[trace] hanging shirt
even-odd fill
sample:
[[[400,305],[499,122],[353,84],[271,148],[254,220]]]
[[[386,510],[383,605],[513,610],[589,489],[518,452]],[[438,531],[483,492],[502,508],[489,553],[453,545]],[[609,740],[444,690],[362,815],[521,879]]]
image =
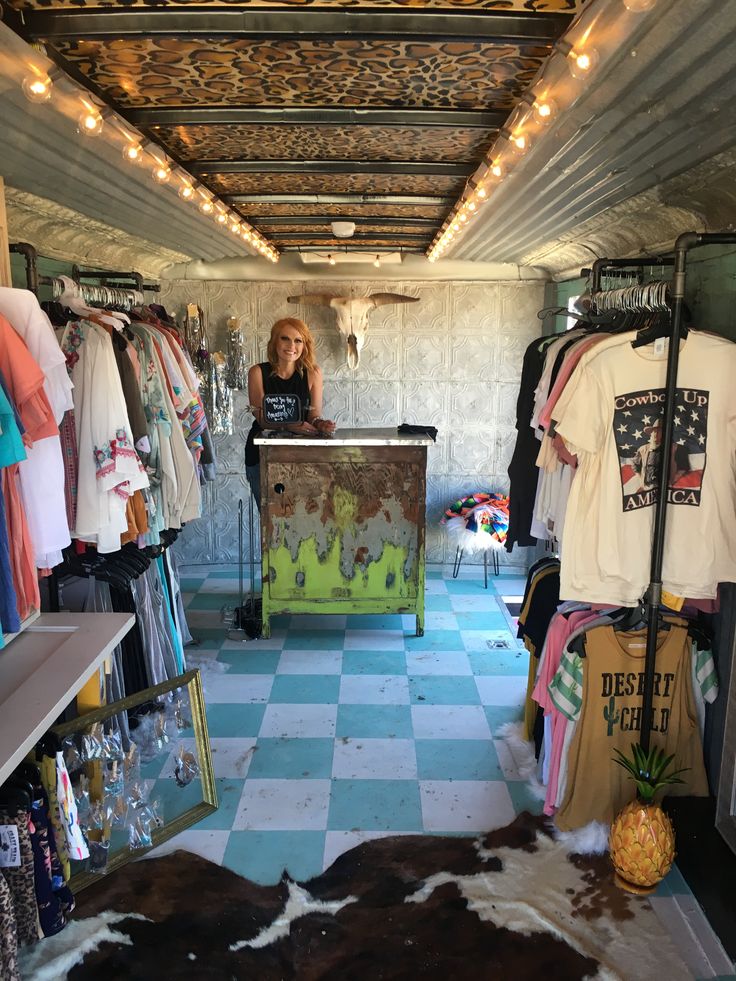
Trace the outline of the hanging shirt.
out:
[[[661,445],[667,350],[656,353],[652,345],[635,349],[627,342],[609,348],[605,342],[584,356],[554,409],[557,431],[579,458],[569,497],[561,571],[561,598],[635,606],[649,582],[654,512],[657,497],[656,474]],[[697,598],[714,598],[718,581],[736,580],[736,471],[733,464],[736,447],[736,401],[733,397],[733,380],[736,376],[736,345],[716,337],[691,331],[681,345],[672,445],[663,572],[664,588],[675,595]]]
[[[24,341],[30,353],[41,369],[45,377],[44,388],[53,411],[56,424],[60,424],[65,411],[72,408],[72,383],[67,372],[66,361],[55,334],[54,329],[34,294],[28,290],[0,287],[0,312],[12,325],[15,330]]]
[[[100,552],[117,551],[120,547],[120,538],[127,530],[126,505],[134,491],[148,486],[148,478],[134,448],[121,385],[110,338],[104,330],[90,321],[69,324],[64,332],[62,344],[71,368],[75,389],[75,423],[79,455],[77,505],[75,536],[81,540],[95,542]]]
[[[556,823],[563,831],[580,827],[593,820],[611,822],[620,809],[636,795],[635,787],[624,769],[614,761],[614,749],[630,754],[632,743],[638,742],[641,725],[646,635],[644,631],[618,633],[609,625],[590,630],[586,638],[586,659],[576,658],[583,672],[582,683],[572,684],[572,703],[579,702],[577,712],[569,714],[568,699],[558,699],[555,688],[550,692],[557,707],[570,718],[581,716],[569,750],[567,792],[556,817]],[[668,631],[659,633],[654,688],[651,745],[662,748],[667,755],[674,754],[675,767],[688,769],[680,775],[685,783],[668,787],[667,794],[708,796],[708,787],[703,760],[702,746],[691,685],[691,644],[685,627],[671,627]]]

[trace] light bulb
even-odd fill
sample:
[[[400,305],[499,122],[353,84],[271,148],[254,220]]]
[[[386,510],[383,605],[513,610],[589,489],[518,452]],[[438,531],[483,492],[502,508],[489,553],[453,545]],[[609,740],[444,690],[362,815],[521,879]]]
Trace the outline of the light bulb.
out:
[[[527,152],[530,146],[530,139],[528,135],[524,133],[518,133],[512,135],[509,139],[509,144],[512,151],[518,155],[522,155]]]
[[[545,125],[550,122],[557,112],[556,106],[550,99],[542,99],[534,103],[534,114],[537,121],[541,124]]]
[[[218,211],[216,220],[221,224],[225,224],[228,220],[227,214],[221,211]]]
[[[482,200],[487,199],[488,193],[484,185],[480,184],[476,189],[476,193],[478,197]]]
[[[208,215],[212,214],[214,210],[214,206],[210,198],[202,198],[198,205],[198,210],[203,214]]]
[[[164,163],[156,163],[152,173],[153,178],[156,183],[165,184],[169,181],[171,174],[171,170],[167,163],[163,162]]]
[[[101,133],[103,126],[103,120],[101,115],[93,110],[85,109],[78,119],[78,132],[88,136],[96,136]]]
[[[133,163],[137,163],[141,161],[143,152],[140,144],[127,144],[123,150],[123,158],[128,162]]]
[[[467,205],[468,211],[472,213],[476,210],[476,205],[474,201],[470,199],[467,203]]]
[[[192,201],[194,194],[194,189],[191,184],[187,183],[183,183],[178,190],[178,194],[180,198],[186,201]]]
[[[451,225],[452,230],[456,232],[460,231],[460,224],[457,222],[453,222],[452,227]]]
[[[230,230],[232,234],[239,235],[240,233],[240,223],[236,221],[232,221],[230,226]]]
[[[42,103],[48,100],[51,96],[52,82],[49,76],[39,76],[34,74],[26,77],[22,83],[22,91],[28,100],[35,103]]]
[[[451,241],[452,240],[454,236],[452,231],[450,231],[446,233],[445,237],[447,241]]]
[[[587,48],[586,50],[577,52],[573,50],[568,55],[568,63],[572,76],[578,79],[583,79],[589,77],[597,65],[599,58],[596,48]]]
[[[380,256],[376,254],[376,257],[373,263],[374,267],[379,268],[380,268]]]
[[[468,215],[464,212],[459,215],[459,217],[460,221],[464,223],[468,221]]]
[[[500,163],[496,162],[490,167],[488,175],[489,179],[496,181],[502,180],[504,176],[504,170]]]
[[[328,258],[329,264],[334,266],[336,263],[336,261],[332,255],[329,255]]]
[[[632,12],[645,12],[652,9],[656,4],[657,0],[623,0],[623,3],[626,9]]]

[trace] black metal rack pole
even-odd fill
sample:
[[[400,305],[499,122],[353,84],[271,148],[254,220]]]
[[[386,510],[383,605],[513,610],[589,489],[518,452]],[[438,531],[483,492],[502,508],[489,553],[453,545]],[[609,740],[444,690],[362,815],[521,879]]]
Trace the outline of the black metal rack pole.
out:
[[[143,277],[140,273],[133,271],[113,271],[94,269],[80,269],[77,265],[73,265],[73,278],[79,282],[84,278],[103,279],[107,280],[118,279],[129,279],[136,283],[135,288],[141,291],[144,289],[143,282]]]
[[[37,295],[38,294],[39,280],[37,268],[37,261],[38,257],[36,249],[30,243],[23,242],[9,244],[9,252],[23,255],[25,260],[27,289]]]
[[[685,292],[687,255],[691,248],[702,245],[736,243],[736,233],[715,233],[703,234],[688,232],[679,236],[675,244],[673,280],[670,293],[672,305],[672,329],[668,355],[661,450],[657,483],[658,491],[655,513],[649,588],[647,597],[648,619],[640,743],[645,752],[649,751],[652,723],[654,683],[658,630],[662,592],[662,576],[671,458],[671,448],[679,353]]]
[[[640,257],[615,259],[601,258],[594,261],[591,271],[591,295],[600,291],[600,283],[604,270],[611,269],[621,269],[626,267],[639,268],[645,268],[651,266],[658,266],[673,265],[675,260],[670,256],[652,256]]]

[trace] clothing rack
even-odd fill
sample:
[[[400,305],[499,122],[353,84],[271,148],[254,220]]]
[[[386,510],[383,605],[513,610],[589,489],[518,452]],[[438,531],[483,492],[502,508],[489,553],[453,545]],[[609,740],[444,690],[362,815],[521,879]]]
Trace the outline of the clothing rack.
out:
[[[160,284],[145,284],[141,274],[134,271],[125,272],[90,269],[81,269],[75,264],[72,268],[72,276],[78,283],[83,279],[98,279],[105,285],[115,288],[131,289],[126,283],[113,282],[117,280],[131,280],[139,292],[160,292]]]
[[[160,292],[160,285],[144,283],[142,274],[134,271],[82,270],[75,263],[72,267],[72,279],[83,292],[94,288],[91,284],[82,283],[83,279],[98,279],[107,290],[116,290],[123,294],[139,293],[140,295],[132,305],[144,303],[142,292]],[[51,286],[53,290],[56,284],[63,293],[63,283],[52,277],[38,276],[38,251],[30,243],[19,242],[9,244],[9,252],[23,255],[25,260],[26,288],[37,296],[41,285]],[[87,296],[82,292],[80,298],[91,303],[96,302],[108,302],[119,306],[123,300],[93,300],[91,295]]]
[[[656,265],[674,266],[673,279],[670,288],[671,327],[667,366],[663,419],[662,452],[659,460],[656,486],[658,490],[655,506],[655,514],[651,556],[650,581],[645,600],[647,611],[647,629],[640,743],[645,752],[649,751],[653,712],[653,702],[658,630],[662,603],[662,575],[667,509],[667,496],[671,467],[671,455],[668,450],[672,442],[676,389],[684,311],[687,257],[692,248],[706,245],[736,243],[736,233],[704,233],[688,232],[677,237],[673,257],[622,258],[611,260],[603,258],[595,261],[591,272],[592,282],[591,291],[593,302],[600,291],[601,279],[607,269],[640,268]]]

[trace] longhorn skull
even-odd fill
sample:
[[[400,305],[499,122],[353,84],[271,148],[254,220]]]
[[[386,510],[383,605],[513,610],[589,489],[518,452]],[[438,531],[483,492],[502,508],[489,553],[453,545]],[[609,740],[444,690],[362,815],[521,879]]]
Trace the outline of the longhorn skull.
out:
[[[288,302],[312,305],[328,306],[334,309],[336,313],[338,330],[347,342],[348,352],[347,362],[350,368],[354,370],[358,367],[360,353],[365,341],[368,325],[368,313],[381,305],[415,302],[420,298],[399,294],[379,292],[366,296],[349,297],[326,294],[310,294],[288,297]]]

